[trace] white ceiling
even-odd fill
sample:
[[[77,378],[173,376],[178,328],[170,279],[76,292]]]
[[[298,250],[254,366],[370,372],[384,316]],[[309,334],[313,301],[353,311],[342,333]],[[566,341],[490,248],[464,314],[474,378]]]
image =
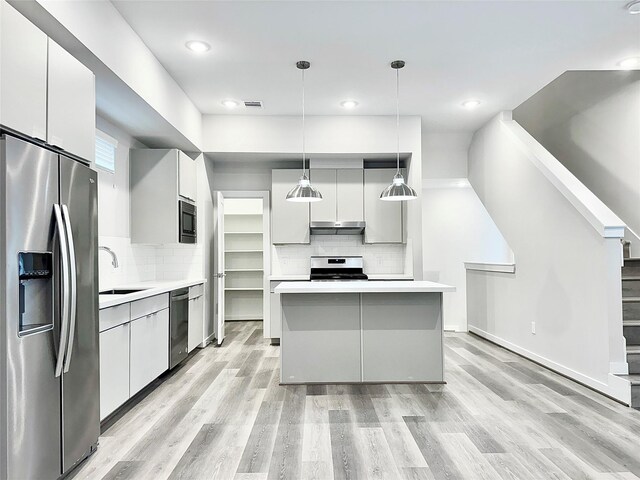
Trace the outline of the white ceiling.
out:
[[[309,60],[313,66],[307,72],[307,113],[313,115],[386,115],[395,113],[395,75],[388,62],[403,58],[408,63],[401,73],[401,114],[422,115],[424,129],[439,131],[473,131],[499,110],[514,108],[566,70],[614,69],[618,60],[640,54],[640,15],[629,15],[624,7],[628,0],[574,1],[425,1],[421,2],[317,1],[159,1],[113,0],[113,4],[204,114],[241,114],[292,115],[300,113],[300,73],[295,67],[296,60]],[[226,98],[264,101],[264,108],[259,111],[241,108],[230,111],[219,103]],[[184,48],[186,40],[204,40],[213,46],[208,53],[197,55]],[[460,108],[461,101],[476,97],[484,103],[471,112]],[[349,97],[361,103],[355,110],[345,111],[338,102]]]

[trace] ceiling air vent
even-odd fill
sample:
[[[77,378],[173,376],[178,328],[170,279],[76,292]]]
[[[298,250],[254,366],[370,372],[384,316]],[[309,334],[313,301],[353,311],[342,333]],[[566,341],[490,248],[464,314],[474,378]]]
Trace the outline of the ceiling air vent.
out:
[[[262,108],[263,106],[261,101],[245,101],[243,102],[246,108]]]

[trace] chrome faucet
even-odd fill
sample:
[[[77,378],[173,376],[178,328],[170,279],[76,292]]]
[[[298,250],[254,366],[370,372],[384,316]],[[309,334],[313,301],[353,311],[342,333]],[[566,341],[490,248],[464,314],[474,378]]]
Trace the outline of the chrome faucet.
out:
[[[103,250],[110,254],[110,255],[112,259],[112,264],[114,268],[118,268],[119,264],[118,259],[114,251],[109,248],[110,247],[103,246],[99,246],[98,248],[99,250]]]

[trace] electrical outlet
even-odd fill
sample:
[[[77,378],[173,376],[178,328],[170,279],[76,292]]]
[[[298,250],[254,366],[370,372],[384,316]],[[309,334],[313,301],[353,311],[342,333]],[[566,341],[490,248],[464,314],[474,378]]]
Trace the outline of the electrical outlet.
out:
[[[536,326],[535,321],[532,321],[531,324],[531,332],[532,334],[536,334]]]

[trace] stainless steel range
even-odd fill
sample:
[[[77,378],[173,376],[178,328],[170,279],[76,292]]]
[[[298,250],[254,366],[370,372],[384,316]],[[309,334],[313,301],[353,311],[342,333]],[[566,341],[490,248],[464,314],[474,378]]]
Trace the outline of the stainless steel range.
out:
[[[310,281],[338,281],[361,280],[367,280],[368,276],[363,272],[363,258],[360,256],[345,256],[341,257],[329,256],[311,256]]]

